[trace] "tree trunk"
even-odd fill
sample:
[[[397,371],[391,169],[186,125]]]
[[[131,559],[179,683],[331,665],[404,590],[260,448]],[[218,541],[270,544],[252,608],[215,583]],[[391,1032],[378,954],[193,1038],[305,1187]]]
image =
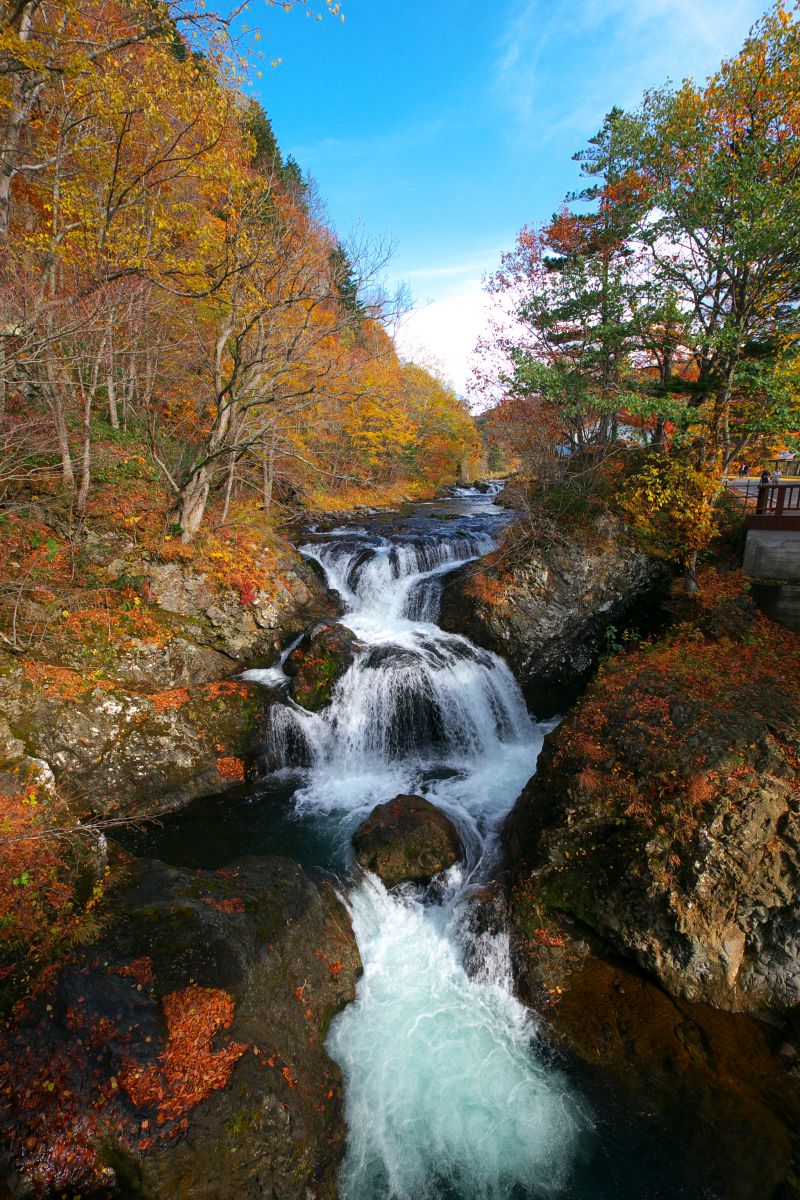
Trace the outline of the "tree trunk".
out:
[[[107,388],[109,407],[109,417],[112,428],[119,429],[120,427],[116,397],[116,391],[113,371],[110,371],[107,377]]]
[[[264,456],[262,460],[263,484],[263,505],[265,514],[269,513],[272,501],[274,474],[275,440],[274,436],[270,437],[265,433],[264,438]]]
[[[219,525],[224,526],[227,520],[234,482],[235,477],[236,457],[232,451],[229,461],[225,489],[223,509],[220,519]]]
[[[109,409],[109,418],[112,428],[120,429],[114,372],[113,318],[109,315],[107,334],[107,344],[108,366],[106,381]]]
[[[209,466],[202,466],[194,473],[181,490],[176,500],[176,513],[181,529],[181,538],[184,543],[191,543],[201,527],[211,487],[213,469]]]
[[[83,410],[81,480],[76,502],[76,510],[79,516],[84,516],[88,497],[91,475],[91,417],[93,389],[86,391]]]
[[[24,126],[44,85],[44,79],[23,67],[11,72],[11,91],[0,141],[0,243],[7,243],[10,223],[11,189],[12,181],[18,170],[18,160],[19,146]],[[31,0],[23,9],[17,31],[17,39],[23,45],[30,40],[35,13],[41,0]]]
[[[66,489],[71,492],[75,491],[75,477],[69,441],[69,436],[59,384],[51,363],[48,363],[48,403],[52,416],[61,459],[62,473],[62,481]]]

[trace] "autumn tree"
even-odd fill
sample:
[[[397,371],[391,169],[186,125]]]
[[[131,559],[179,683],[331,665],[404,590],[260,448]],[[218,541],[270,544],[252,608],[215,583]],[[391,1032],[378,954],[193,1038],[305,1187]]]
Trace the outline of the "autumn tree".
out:
[[[631,165],[646,181],[651,201],[650,214],[637,235],[648,250],[648,271],[674,299],[683,324],[682,337],[697,364],[696,379],[686,398],[699,431],[696,464],[711,469],[727,466],[770,421],[777,433],[786,417],[774,371],[791,348],[797,332],[800,285],[800,28],[794,14],[778,3],[753,27],[742,49],[701,87],[688,80],[677,90],[666,88],[647,94],[628,150]]]

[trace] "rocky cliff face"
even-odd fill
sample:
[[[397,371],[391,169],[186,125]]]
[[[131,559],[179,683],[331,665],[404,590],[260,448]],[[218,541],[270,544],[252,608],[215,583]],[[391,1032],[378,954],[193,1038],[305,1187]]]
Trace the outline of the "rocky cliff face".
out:
[[[580,529],[573,538],[569,532],[544,548],[515,552],[513,539],[478,565],[470,564],[447,578],[443,594],[440,623],[447,630],[460,633],[505,657],[523,688],[530,707],[539,716],[548,716],[568,706],[591,675],[598,659],[636,605],[643,603],[661,575],[655,563],[626,543],[618,523],[607,517],[592,529],[590,538]]]
[[[800,766],[796,680],[800,666],[800,643],[796,636],[755,613],[736,575],[725,579],[707,577],[696,612],[663,642],[611,658],[566,721],[549,739],[539,765],[510,818],[505,835],[518,883],[529,882],[544,905],[575,915],[658,978],[672,994],[723,1008],[781,1018],[800,1003]]]

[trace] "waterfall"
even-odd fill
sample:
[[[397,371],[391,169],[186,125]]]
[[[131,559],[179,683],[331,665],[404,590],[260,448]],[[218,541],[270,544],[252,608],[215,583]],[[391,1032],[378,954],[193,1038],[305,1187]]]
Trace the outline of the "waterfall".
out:
[[[346,606],[342,620],[357,636],[354,662],[337,684],[329,708],[313,715],[288,700],[272,708],[267,757],[275,768],[291,766],[301,772],[297,811],[336,820],[344,840],[373,807],[404,791],[425,795],[457,823],[467,850],[467,863],[455,866],[435,889],[404,888],[390,894],[376,877],[365,875],[347,898],[364,965],[355,1000],[332,1024],[327,1047],[345,1074],[349,1142],[341,1180],[342,1200],[499,1200],[563,1193],[581,1122],[563,1079],[541,1057],[531,1016],[512,994],[507,939],[501,933],[468,937],[470,896],[491,869],[499,824],[533,770],[544,734],[531,720],[513,677],[502,659],[435,625],[443,575],[491,549],[491,535],[477,518],[427,532],[375,533],[362,528],[319,535],[302,549],[319,563]]]

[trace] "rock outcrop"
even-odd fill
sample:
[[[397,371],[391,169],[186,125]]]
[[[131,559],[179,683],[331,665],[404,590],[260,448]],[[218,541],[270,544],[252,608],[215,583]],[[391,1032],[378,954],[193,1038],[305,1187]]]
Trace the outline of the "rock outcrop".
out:
[[[660,570],[654,562],[628,544],[618,522],[606,517],[588,535],[582,530],[572,538],[568,531],[545,548],[516,555],[505,547],[479,564],[469,564],[445,578],[439,623],[447,630],[463,634],[476,643],[504,656],[520,683],[532,710],[541,718],[567,708],[592,674],[598,660],[637,605],[642,605],[660,579]]]
[[[100,942],[61,965],[47,994],[29,1000],[15,1026],[5,1031],[3,1084],[0,1107],[3,1136],[2,1173],[12,1194],[108,1193],[145,1200],[242,1200],[268,1195],[281,1200],[332,1199],[345,1136],[340,1071],[325,1053],[324,1038],[332,1016],[353,999],[360,960],[347,915],[328,884],[318,889],[295,863],[276,858],[247,858],[216,872],[184,872],[151,860],[130,860],[116,878],[128,876],[115,902],[115,918]]]
[[[658,978],[672,994],[735,1011],[748,1011],[779,1020],[800,1003],[800,767],[796,678],[800,669],[800,643],[793,634],[757,615],[742,595],[738,576],[707,578],[693,618],[658,645],[609,659],[579,704],[546,744],[536,771],[510,817],[504,834],[518,886],[530,880],[545,905],[576,916]]]
[[[463,857],[464,850],[458,832],[449,818],[426,799],[412,795],[399,795],[393,800],[377,807],[355,832],[353,839],[358,863],[379,875],[388,888],[406,882],[425,883]]]
[[[255,589],[245,604],[235,589],[218,587],[205,574],[178,562],[166,563],[151,561],[142,565],[143,576],[155,601],[161,609],[187,621],[192,640],[198,645],[212,650],[242,667],[260,664],[265,657],[269,661],[279,649],[315,621],[333,616],[334,607],[324,584],[315,569],[287,546],[282,558],[275,566],[270,593]]]
[[[250,755],[260,744],[263,710],[270,700],[264,689],[234,679],[247,666],[272,664],[279,649],[311,623],[332,615],[334,606],[320,577],[288,544],[279,551],[269,593],[256,589],[245,595],[198,570],[194,560],[162,562],[120,535],[88,533],[82,553],[127,599],[130,627],[121,627],[118,608],[105,627],[101,611],[72,616],[51,598],[47,609],[35,599],[28,599],[29,617],[51,632],[42,646],[26,655],[0,650],[0,707],[19,760],[27,756],[49,763],[58,785],[74,800],[75,811],[151,816],[176,808],[198,797],[224,791],[244,780]]]
[[[735,1200],[751,1200],[756,1196],[779,1200],[798,1197],[794,1166],[800,1147],[800,1079],[797,1050],[785,1034],[746,1015],[725,1012],[669,995],[637,965],[613,955],[591,930],[547,907],[533,882],[512,896],[511,951],[518,993],[535,1011],[564,1062],[570,1063],[594,1112],[599,1136],[629,1145],[635,1182],[632,1190],[622,1185],[619,1195],[646,1195],[652,1179],[653,1194],[661,1194],[665,1170],[669,1172],[673,1194],[705,1195]]]
[[[29,757],[47,762],[58,786],[72,801],[75,812],[91,811],[97,814],[152,817],[180,807],[198,797],[221,792],[245,780],[249,756],[260,744],[261,718],[269,698],[258,686],[227,680],[151,694],[134,692],[105,678],[87,678],[61,668],[31,663],[19,667],[14,661],[0,671],[0,709],[5,717],[15,758],[9,767]]]
[[[317,626],[306,635],[300,644],[287,658],[284,669],[290,680],[290,691],[293,698],[300,706],[315,713],[329,704],[335,685],[353,662],[356,639],[351,630],[340,624],[325,623]]]

